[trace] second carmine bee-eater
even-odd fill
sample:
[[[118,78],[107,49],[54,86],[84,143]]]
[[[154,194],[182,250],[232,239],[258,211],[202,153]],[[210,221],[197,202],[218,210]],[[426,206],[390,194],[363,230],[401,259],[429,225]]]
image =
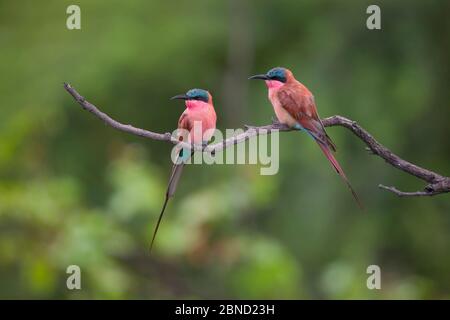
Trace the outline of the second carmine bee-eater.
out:
[[[279,122],[293,128],[307,132],[317,143],[333,167],[342,178],[349,188],[360,208],[363,208],[362,204],[338,162],[332,153],[336,151],[336,147],[326,132],[317,111],[313,95],[303,84],[296,80],[291,71],[285,68],[277,67],[270,70],[265,74],[254,75],[248,79],[257,79],[264,80],[268,88],[268,96]]]
[[[186,108],[180,117],[178,123],[178,129],[183,130],[187,135],[180,135],[179,140],[186,139],[188,143],[202,145],[208,142],[211,138],[216,127],[216,115],[211,95],[208,91],[201,89],[191,89],[185,94],[177,95],[171,98],[185,100],[185,104]],[[180,149],[177,153],[177,159],[175,159],[169,180],[164,203],[157,222],[153,235],[150,248],[151,250],[164,212],[168,201],[174,194],[181,175],[182,170],[187,160],[192,156],[193,152],[188,149]]]

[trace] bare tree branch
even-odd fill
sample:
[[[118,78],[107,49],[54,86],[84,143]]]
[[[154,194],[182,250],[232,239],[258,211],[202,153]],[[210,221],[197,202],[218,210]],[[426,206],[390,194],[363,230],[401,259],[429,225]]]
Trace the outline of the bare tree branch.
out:
[[[379,188],[387,190],[391,192],[392,192],[400,197],[408,197],[415,196],[413,197],[426,196],[432,196],[446,192],[447,191],[441,192],[443,191],[432,191],[434,190],[426,191],[406,192],[401,191],[397,189],[398,188],[392,186],[390,187],[380,184],[379,183]]]
[[[347,128],[363,141],[372,153],[382,158],[388,163],[396,168],[416,177],[428,183],[423,191],[411,192],[404,192],[399,190],[394,187],[388,187],[383,185],[379,185],[380,188],[387,190],[401,197],[418,196],[432,196],[450,192],[450,178],[439,174],[430,170],[423,168],[404,160],[379,143],[375,138],[355,122],[344,117],[337,115],[322,120],[324,127],[337,126],[341,126]],[[258,127],[252,126],[247,126],[245,131],[223,141],[205,146],[197,145],[192,145],[180,141],[170,133],[157,133],[120,123],[101,111],[95,106],[84,99],[70,84],[64,83],[65,90],[80,104],[82,108],[92,113],[97,117],[115,129],[135,135],[155,140],[164,141],[179,145],[185,148],[192,148],[197,151],[201,151],[208,152],[213,154],[233,145],[243,142],[255,136],[263,134],[270,134],[274,131],[290,131],[295,130],[275,121],[272,124]]]

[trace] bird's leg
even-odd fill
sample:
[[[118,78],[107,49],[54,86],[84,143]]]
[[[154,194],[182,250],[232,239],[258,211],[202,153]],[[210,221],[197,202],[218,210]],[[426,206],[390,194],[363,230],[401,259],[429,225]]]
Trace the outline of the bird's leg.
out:
[[[208,147],[209,141],[202,141],[202,150],[204,153],[207,147]],[[214,156],[215,154],[215,150],[213,150],[209,153]]]
[[[272,120],[272,128],[275,129],[288,129],[288,126],[282,123],[276,118],[273,117]]]
[[[272,125],[275,126],[280,126],[281,124],[281,123],[277,118],[273,117],[272,118]]]
[[[284,130],[288,131],[291,130],[297,130],[297,128],[288,126],[287,124],[282,123],[276,118],[272,118],[272,127],[273,129]]]

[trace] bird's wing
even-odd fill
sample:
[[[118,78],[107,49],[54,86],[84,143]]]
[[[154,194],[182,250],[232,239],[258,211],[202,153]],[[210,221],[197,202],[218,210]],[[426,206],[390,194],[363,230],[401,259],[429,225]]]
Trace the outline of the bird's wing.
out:
[[[300,86],[291,86],[289,87],[280,89],[278,92],[278,98],[282,107],[305,129],[318,141],[329,146],[334,151],[336,151],[336,147],[329,136],[327,134],[317,111],[313,95],[304,87]]]
[[[281,106],[314,138],[325,155],[333,167],[345,182],[352,193],[359,206],[363,209],[363,206],[357,195],[339,164],[330,150],[336,151],[335,146],[327,134],[323,125],[318,115],[312,94],[306,88],[299,84],[298,86],[283,88],[278,91],[278,96]]]
[[[188,131],[190,131],[191,130],[193,126],[192,122],[189,117],[187,112],[185,110],[181,115],[178,122],[178,129],[184,129]]]
[[[178,129],[183,131],[177,131],[178,136],[177,137],[179,141],[183,141],[187,142],[188,141],[188,137],[193,127],[193,122],[190,118],[187,112],[187,110],[185,110],[181,115],[178,122]]]

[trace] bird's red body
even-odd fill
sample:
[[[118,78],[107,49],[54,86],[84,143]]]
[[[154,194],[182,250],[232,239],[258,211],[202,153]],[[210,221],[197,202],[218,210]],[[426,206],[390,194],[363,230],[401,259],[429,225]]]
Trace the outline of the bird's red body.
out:
[[[178,123],[178,129],[183,129],[189,132],[188,142],[197,144],[201,144],[205,141],[209,141],[213,133],[213,131],[216,127],[216,121],[217,119],[211,96],[208,92],[209,97],[208,102],[205,102],[197,100],[185,100],[186,108],[180,117]],[[199,126],[197,130],[196,124]]]
[[[284,83],[274,80],[265,80],[269,90],[269,99],[273,106],[278,119],[282,123],[292,127],[299,125],[310,133],[317,140],[330,146],[334,151],[335,147],[326,133],[317,111],[313,95],[305,86],[295,79],[291,71],[286,69],[286,82]]]
[[[304,130],[315,140],[333,167],[346,183],[350,189],[358,204],[362,207],[357,195],[351,186],[344,172],[338,162],[333,155],[333,151],[336,151],[336,147],[326,132],[321,120],[318,114],[313,94],[303,84],[296,80],[291,71],[285,68],[274,68],[266,75],[258,75],[251,78],[257,79],[264,79],[268,88],[268,97],[271,102],[279,122],[293,128]]]
[[[205,90],[199,89],[192,89],[185,94],[176,96],[171,99],[181,99],[185,100],[186,109],[179,118],[178,125],[178,129],[183,130],[179,134],[178,138],[181,142],[186,138],[187,142],[197,144],[202,144],[208,142],[214,133],[216,126],[216,115],[212,100],[211,94]],[[173,166],[171,172],[163,206],[161,211],[154,231],[150,248],[151,249],[153,245],[160,223],[169,199],[174,195],[186,161],[190,158],[193,153],[191,150],[180,148],[176,146],[176,153],[177,157]]]

